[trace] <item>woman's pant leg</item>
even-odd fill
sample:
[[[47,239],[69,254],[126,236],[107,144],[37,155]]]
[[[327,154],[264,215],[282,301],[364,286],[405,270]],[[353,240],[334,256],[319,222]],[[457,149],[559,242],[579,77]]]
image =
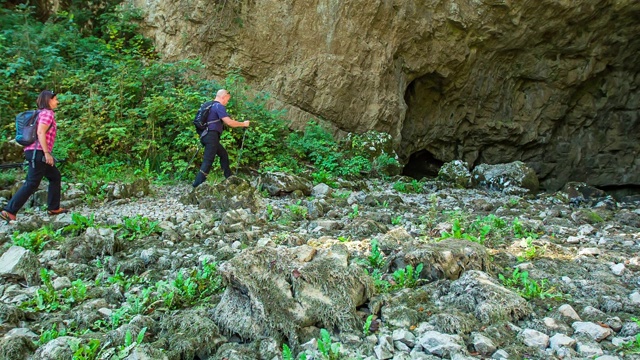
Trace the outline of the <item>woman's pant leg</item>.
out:
[[[60,208],[61,192],[61,175],[59,171],[56,166],[45,165],[46,169],[44,173],[44,177],[48,179],[49,183],[48,190],[48,199],[47,203],[48,207],[48,210],[57,210]]]
[[[12,197],[4,209],[10,213],[15,214],[21,209],[32,194],[37,190],[44,175],[45,175],[47,164],[38,160],[32,162],[32,151],[26,151],[25,156],[30,162],[25,183],[20,188]]]

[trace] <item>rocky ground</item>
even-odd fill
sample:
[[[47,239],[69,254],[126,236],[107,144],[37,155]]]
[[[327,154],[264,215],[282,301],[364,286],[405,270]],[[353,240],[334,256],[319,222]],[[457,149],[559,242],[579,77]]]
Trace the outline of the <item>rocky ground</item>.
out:
[[[106,184],[98,194],[82,185],[69,185],[64,201],[75,213],[49,217],[36,207],[21,213],[17,222],[0,225],[0,359],[367,359],[634,359],[640,351],[640,202],[631,197],[621,202],[580,183],[559,192],[534,194],[519,187],[466,188],[471,183],[414,180],[402,177],[312,186],[308,180],[284,174],[267,174],[248,181],[235,176],[219,184],[203,184],[195,193],[186,185]],[[43,193],[33,198],[42,203]]]

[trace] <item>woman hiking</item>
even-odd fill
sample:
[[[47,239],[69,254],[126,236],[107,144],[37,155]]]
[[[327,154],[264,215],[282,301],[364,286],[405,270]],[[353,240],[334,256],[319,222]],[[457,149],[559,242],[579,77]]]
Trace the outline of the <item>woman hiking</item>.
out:
[[[25,157],[29,164],[26,180],[19,190],[15,193],[0,214],[0,219],[8,222],[15,220],[17,212],[21,209],[28,199],[38,188],[43,177],[47,178],[49,182],[47,203],[49,216],[68,212],[68,210],[60,207],[61,189],[61,175],[55,164],[55,160],[51,154],[57,134],[57,128],[54,111],[57,107],[59,102],[55,93],[49,90],[43,90],[37,98],[37,106],[40,111],[38,116],[37,139],[34,143],[24,148]]]

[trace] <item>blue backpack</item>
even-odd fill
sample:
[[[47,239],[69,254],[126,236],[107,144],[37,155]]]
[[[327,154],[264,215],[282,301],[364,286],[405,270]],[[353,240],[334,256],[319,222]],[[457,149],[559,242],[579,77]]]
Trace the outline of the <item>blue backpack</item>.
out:
[[[38,118],[40,111],[38,110],[29,110],[16,115],[16,135],[15,139],[17,143],[23,146],[27,146],[32,144],[36,141],[37,137],[37,130]]]

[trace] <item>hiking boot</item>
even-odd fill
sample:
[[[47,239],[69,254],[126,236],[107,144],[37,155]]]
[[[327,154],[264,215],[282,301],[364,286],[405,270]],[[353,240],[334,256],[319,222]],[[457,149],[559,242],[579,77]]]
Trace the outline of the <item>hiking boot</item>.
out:
[[[69,211],[69,210],[64,208],[60,208],[56,210],[48,210],[48,214],[52,216],[52,215],[56,215],[66,213],[70,212]]]
[[[7,211],[3,210],[0,214],[0,219],[5,221],[8,223],[11,221],[15,221],[16,219],[16,215],[12,214]]]

